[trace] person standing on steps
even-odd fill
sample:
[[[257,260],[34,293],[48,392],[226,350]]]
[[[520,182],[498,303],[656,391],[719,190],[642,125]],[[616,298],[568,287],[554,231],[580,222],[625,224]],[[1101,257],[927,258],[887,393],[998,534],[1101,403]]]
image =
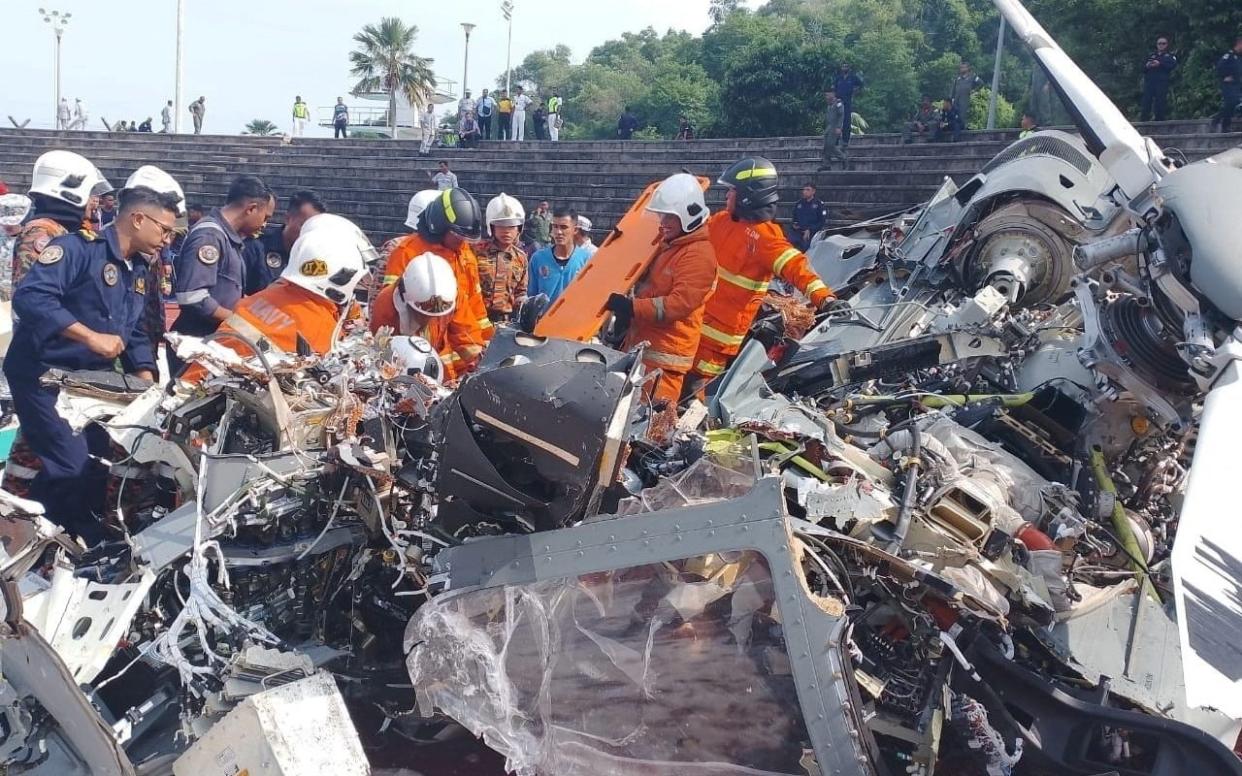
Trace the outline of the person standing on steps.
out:
[[[292,133],[294,137],[303,137],[305,129],[310,117],[309,112],[309,108],[300,95],[297,95],[292,110]]]
[[[201,96],[189,105],[188,109],[192,117],[194,129],[194,134],[201,134],[202,126],[205,114],[205,96]]]
[[[509,140],[513,139],[513,120],[514,104],[506,92],[502,92],[497,104],[498,127],[497,136],[497,140]]]
[[[848,158],[843,146],[842,139],[845,135],[842,122],[842,115],[847,116],[844,120],[848,125],[848,116],[847,109],[842,100],[838,97],[834,88],[829,88],[825,93],[827,107],[826,112],[824,141],[821,162],[818,171],[830,170],[833,162],[840,161],[843,169],[848,163]]]
[[[1140,121],[1154,120],[1163,122],[1167,116],[1167,101],[1171,74],[1178,64],[1178,59],[1169,51],[1169,37],[1161,34],[1156,40],[1155,50],[1148,55],[1143,67],[1143,89],[1140,107]]]
[[[173,104],[172,100],[169,100],[162,110],[161,113],[161,121],[163,126],[161,133],[167,134],[172,132],[172,112]]]
[[[853,71],[850,62],[843,62],[836,77],[832,88],[843,107],[843,114],[841,126],[840,145],[848,148],[852,127],[852,102],[854,97],[865,85],[862,77]]]
[[[435,141],[437,128],[436,126],[435,107],[433,103],[428,103],[425,108],[420,120],[422,133],[422,139],[420,149],[420,154],[425,156],[429,154]]]
[[[525,140],[525,128],[527,107],[532,103],[531,98],[524,94],[524,90],[522,86],[518,86],[513,101],[514,105],[513,116],[513,137],[514,141],[520,142]]]
[[[631,140],[634,132],[638,129],[639,123],[637,118],[633,113],[627,104],[618,120],[617,131],[618,138],[622,140]]]
[[[68,129],[72,120],[72,115],[70,107],[66,98],[62,97],[57,109],[57,124],[56,129],[61,130]]]
[[[494,115],[496,108],[496,102],[487,89],[484,89],[478,102],[476,108],[476,119],[479,125],[480,139],[487,140],[491,140],[492,124]]]
[[[459,100],[458,107],[458,114],[459,120],[464,117],[466,113],[471,113],[475,111],[476,107],[476,103],[472,96],[471,90],[465,89],[463,97]]]
[[[817,191],[815,186],[808,183],[802,189],[802,197],[795,205],[793,209],[791,243],[800,250],[805,252],[808,248],[811,240],[814,235],[824,228],[827,220],[827,207],[816,195]]]
[[[343,102],[342,98],[338,96],[333,112],[334,139],[344,138],[348,137],[347,129],[349,122],[349,113],[348,108]]]
[[[74,129],[85,130],[89,117],[85,104],[81,98],[75,98],[74,117],[68,129]]]
[[[958,67],[958,74],[952,83],[949,95],[961,114],[963,128],[966,128],[966,121],[970,112],[971,94],[983,86],[983,82],[974,72],[969,62],[962,60]]]
[[[547,118],[548,138],[553,142],[558,142],[560,130],[563,124],[562,116],[563,106],[563,101],[559,94],[559,90],[553,90],[553,96],[547,101]]]
[[[548,115],[544,104],[540,101],[536,106],[532,114],[532,122],[536,140],[541,141],[548,139]]]
[[[1230,133],[1232,118],[1242,102],[1242,34],[1235,39],[1232,49],[1224,54],[1218,61],[1215,68],[1220,84],[1222,101],[1220,110],[1214,120],[1214,124],[1219,127],[1221,133]]]

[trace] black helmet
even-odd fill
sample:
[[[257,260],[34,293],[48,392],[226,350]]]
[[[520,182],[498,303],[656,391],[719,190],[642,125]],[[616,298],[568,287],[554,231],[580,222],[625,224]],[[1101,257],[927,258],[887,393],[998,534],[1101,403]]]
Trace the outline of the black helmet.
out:
[[[736,190],[736,208],[743,211],[752,211],[778,202],[779,198],[777,170],[769,159],[757,156],[744,158],[725,170],[717,181]]]
[[[429,238],[440,238],[451,231],[469,240],[481,239],[483,232],[484,215],[477,202],[471,194],[462,188],[452,188],[444,191],[429,203],[419,218],[419,231]]]

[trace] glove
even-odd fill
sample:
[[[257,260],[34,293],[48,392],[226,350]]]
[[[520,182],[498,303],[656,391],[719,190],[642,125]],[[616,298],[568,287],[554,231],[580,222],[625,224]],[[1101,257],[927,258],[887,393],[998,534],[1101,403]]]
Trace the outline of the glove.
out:
[[[617,315],[627,319],[632,318],[633,312],[633,300],[627,296],[613,292],[607,300],[605,307]]]
[[[818,311],[821,314],[826,314],[831,317],[840,316],[847,316],[851,313],[852,308],[849,302],[833,297],[829,297],[819,306]]]

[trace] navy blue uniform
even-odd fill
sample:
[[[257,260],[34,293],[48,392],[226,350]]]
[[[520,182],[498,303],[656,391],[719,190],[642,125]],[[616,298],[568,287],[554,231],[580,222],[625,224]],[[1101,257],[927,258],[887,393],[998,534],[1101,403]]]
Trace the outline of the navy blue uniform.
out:
[[[1140,120],[1149,120],[1164,121],[1167,114],[1167,100],[1171,73],[1178,65],[1178,59],[1171,53],[1154,51],[1145,59],[1143,67],[1143,76],[1144,82],[1140,108]]]
[[[41,460],[44,467],[32,484],[30,496],[44,504],[49,518],[92,543],[104,537],[101,525],[91,513],[102,512],[104,473],[91,468],[90,454],[107,455],[108,438],[98,426],[89,426],[85,434],[75,434],[54,408],[59,389],[42,387],[38,380],[50,367],[68,370],[113,370],[115,360],[102,357],[61,334],[71,324],[80,323],[96,332],[119,336],[126,346],[119,359],[127,372],[156,369],[154,353],[146,328],[144,305],[151,277],[145,258],[139,257],[131,261],[121,256],[115,228],[110,227],[97,237],[84,233],[61,236],[47,245],[14,292],[13,309],[18,318],[11,344],[3,363],[24,440]]]
[[[1242,100],[1242,57],[1231,49],[1218,60],[1215,70],[1220,82],[1222,100],[1221,109],[1217,116],[1221,132],[1230,132],[1232,118]]]
[[[244,292],[247,296],[257,293],[279,278],[287,264],[289,256],[284,247],[283,225],[271,224],[258,237],[248,238],[244,241],[245,279]]]
[[[224,219],[219,209],[214,209],[190,230],[175,260],[174,283],[175,298],[180,307],[180,315],[171,327],[172,331],[193,336],[204,336],[215,331],[219,323],[211,316],[221,307],[233,311],[243,294],[246,280],[243,250],[244,239]]]
[[[848,145],[852,128],[852,99],[856,92],[863,88],[864,82],[860,76],[852,71],[845,74],[837,74],[834,83],[834,90],[837,97],[842,103],[844,113],[842,127],[841,141],[842,145]]]
[[[800,198],[793,208],[792,233],[790,242],[804,252],[809,246],[809,239],[803,239],[803,233],[809,231],[812,236],[824,228],[827,218],[827,208],[822,201],[815,197],[808,201]]]

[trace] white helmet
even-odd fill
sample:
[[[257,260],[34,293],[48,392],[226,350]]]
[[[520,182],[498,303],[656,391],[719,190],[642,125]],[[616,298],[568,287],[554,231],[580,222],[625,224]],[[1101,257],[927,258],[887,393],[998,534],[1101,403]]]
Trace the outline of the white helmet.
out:
[[[522,226],[525,222],[525,211],[518,200],[502,192],[488,203],[485,216],[487,228],[489,235],[494,225],[509,226]]]
[[[347,220],[339,217],[341,221],[317,225],[315,229],[304,229],[292,248],[289,263],[281,274],[282,278],[338,305],[344,304],[351,300],[355,288],[366,272],[366,266],[358,245],[358,228]],[[307,220],[308,224],[324,215],[320,215]]]
[[[356,243],[357,250],[361,254],[364,265],[369,266],[377,262],[379,257],[378,251],[360,228],[347,218],[333,213],[321,213],[313,216],[305,221],[299,235],[303,235],[321,228],[329,228],[352,232]]]
[[[401,287],[401,297],[403,302],[424,316],[437,317],[448,315],[453,312],[456,306],[458,290],[456,277],[452,268],[446,260],[436,254],[428,252],[416,257],[408,264],[403,273]]]
[[[80,207],[85,207],[90,197],[112,191],[111,185],[90,161],[78,154],[61,149],[41,154],[34,166],[29,194],[41,194]]]
[[[680,220],[683,232],[693,232],[705,223],[710,213],[706,206],[702,189],[697,179],[692,175],[685,173],[679,173],[669,177],[659,185],[646,209],[651,212],[676,215]]]
[[[13,193],[0,195],[0,227],[6,226],[15,227],[21,224],[28,214],[32,204],[30,198],[24,195]]]
[[[396,364],[403,374],[409,376],[421,374],[438,383],[444,378],[444,368],[441,359],[429,342],[424,338],[413,336],[395,336],[389,344],[391,360]]]
[[[589,234],[593,228],[593,224],[591,220],[585,216],[581,215],[577,215],[577,227],[581,232]]]
[[[437,190],[433,189],[427,189],[418,192],[412,196],[409,203],[405,225],[411,229],[417,229],[418,217],[430,202],[434,200],[441,193]]]
[[[151,165],[145,165],[138,168],[126,181],[124,188],[128,189],[142,186],[163,194],[169,194],[176,197],[178,202],[176,212],[178,216],[186,216],[186,210],[184,192],[182,188],[173,177],[158,167]]]

